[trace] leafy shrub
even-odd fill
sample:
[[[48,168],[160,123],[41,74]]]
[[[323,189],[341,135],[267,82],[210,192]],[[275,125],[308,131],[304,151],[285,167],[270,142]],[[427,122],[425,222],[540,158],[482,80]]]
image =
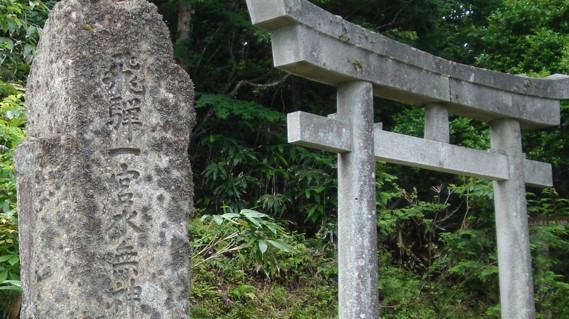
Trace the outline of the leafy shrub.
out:
[[[19,87],[17,86],[11,90],[18,93],[4,97],[0,102],[0,315],[3,310],[7,312],[16,293],[20,291],[19,272],[18,229],[16,209],[16,188],[13,164],[13,151],[16,146],[24,137],[23,127],[25,122],[24,118],[23,93],[18,91]]]
[[[255,206],[261,211],[274,217],[288,220],[295,225],[316,232],[322,224],[335,216],[336,198],[335,167],[335,157],[331,154],[310,150],[287,143],[284,116],[280,113],[253,102],[242,101],[217,94],[198,94],[196,108],[204,119],[194,131],[192,137],[191,158],[196,175],[196,206],[208,212],[221,213],[226,206],[235,212]]]
[[[256,272],[263,270],[268,277],[278,274],[280,270],[277,254],[279,251],[288,252],[293,248],[284,241],[289,237],[284,228],[267,215],[253,210],[243,209],[239,213],[229,212],[219,215],[205,215],[200,218],[202,222],[211,221],[217,224],[207,230],[213,230],[213,236],[209,233],[202,233],[199,237],[193,236],[195,253],[194,257],[207,256],[202,262],[229,254],[240,254],[246,251],[250,254],[248,258],[255,263]]]
[[[196,218],[191,221],[189,231],[193,241],[194,253],[192,264],[191,316],[195,319],[266,318],[330,319],[336,317],[336,304],[337,288],[334,273],[337,272],[334,260],[327,257],[320,250],[307,246],[304,235],[290,235],[285,232],[283,227],[265,214],[245,209],[238,214],[230,212],[220,215],[205,215],[201,218]],[[262,257],[271,251],[272,256]],[[267,242],[267,246],[260,244],[263,240]],[[260,268],[264,275],[259,276]]]
[[[2,67],[0,70],[0,80],[7,81],[17,81],[25,78],[29,69],[29,65],[34,55],[37,42],[41,33],[41,29],[46,18],[49,10],[55,2],[55,0],[41,1],[34,0],[30,1],[16,0],[0,0],[0,64]]]

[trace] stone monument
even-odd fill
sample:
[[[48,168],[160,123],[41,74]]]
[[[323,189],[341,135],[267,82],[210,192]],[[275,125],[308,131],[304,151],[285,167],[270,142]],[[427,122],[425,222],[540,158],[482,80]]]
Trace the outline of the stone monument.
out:
[[[534,129],[558,125],[560,121],[560,100],[569,99],[569,76],[556,75],[543,79],[535,79],[485,70],[444,60],[360,27],[331,14],[305,0],[246,0],[254,24],[270,32],[275,66],[292,74],[337,87],[337,113],[326,117],[300,112],[288,114],[288,138],[291,143],[338,153],[338,221],[339,319],[377,319],[380,313],[378,305],[375,182],[375,160],[492,180],[494,188],[501,309],[503,319],[534,319],[535,315],[525,187],[529,185],[541,187],[552,185],[552,165],[526,159],[521,146],[521,129]],[[383,131],[381,123],[374,123],[373,96],[399,101],[425,109],[425,128],[424,139]],[[449,144],[449,113],[489,122],[492,149],[486,151],[475,150]]]
[[[155,6],[143,0],[65,0],[58,3],[50,14],[41,38],[28,82],[27,96],[27,136],[15,155],[18,189],[23,298],[21,318],[34,319],[117,319],[177,319],[188,318],[190,245],[187,235],[187,221],[192,208],[191,198],[193,189],[187,152],[189,135],[195,120],[193,108],[193,86],[187,74],[174,63],[169,33]]]

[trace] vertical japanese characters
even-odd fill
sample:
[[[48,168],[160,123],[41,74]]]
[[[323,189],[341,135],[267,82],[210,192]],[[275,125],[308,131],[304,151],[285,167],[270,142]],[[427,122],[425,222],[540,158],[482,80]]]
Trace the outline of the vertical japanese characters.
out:
[[[137,142],[142,138],[142,126],[141,115],[144,99],[145,88],[142,62],[134,55],[128,52],[115,55],[111,58],[110,66],[103,75],[101,80],[105,89],[105,98],[108,110],[108,116],[106,123],[111,132],[111,139],[108,151],[112,172],[108,177],[111,194],[108,205],[107,214],[108,225],[106,229],[107,239],[113,250],[113,256],[111,257],[113,285],[111,289],[114,301],[110,310],[122,318],[138,318],[139,309],[143,288],[139,285],[138,278],[140,271],[139,247],[141,240],[140,236],[148,229],[145,224],[152,218],[146,214],[141,214],[142,200],[136,193],[140,191],[141,185],[139,181],[141,174],[139,169],[142,150]]]

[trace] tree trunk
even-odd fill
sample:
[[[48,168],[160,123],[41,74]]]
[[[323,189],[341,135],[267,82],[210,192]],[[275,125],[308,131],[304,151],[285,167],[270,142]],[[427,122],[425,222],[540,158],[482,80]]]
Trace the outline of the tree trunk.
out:
[[[179,4],[178,19],[177,28],[177,32],[176,45],[183,41],[189,39],[192,31],[192,17],[194,12],[191,4],[184,0],[180,0]]]

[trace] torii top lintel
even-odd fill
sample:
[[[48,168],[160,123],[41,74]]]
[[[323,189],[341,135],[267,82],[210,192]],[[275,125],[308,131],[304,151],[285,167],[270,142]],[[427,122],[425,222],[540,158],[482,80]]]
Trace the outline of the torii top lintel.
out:
[[[253,23],[271,33],[275,66],[290,73],[334,86],[347,81],[360,80],[371,82],[376,96],[420,106],[432,103],[443,103],[454,114],[487,121],[508,118],[519,120],[523,128],[532,129],[558,125],[560,121],[560,100],[569,99],[569,75],[555,75],[542,79],[511,75],[452,62],[432,55],[368,30],[344,20],[304,0],[246,0]]]

